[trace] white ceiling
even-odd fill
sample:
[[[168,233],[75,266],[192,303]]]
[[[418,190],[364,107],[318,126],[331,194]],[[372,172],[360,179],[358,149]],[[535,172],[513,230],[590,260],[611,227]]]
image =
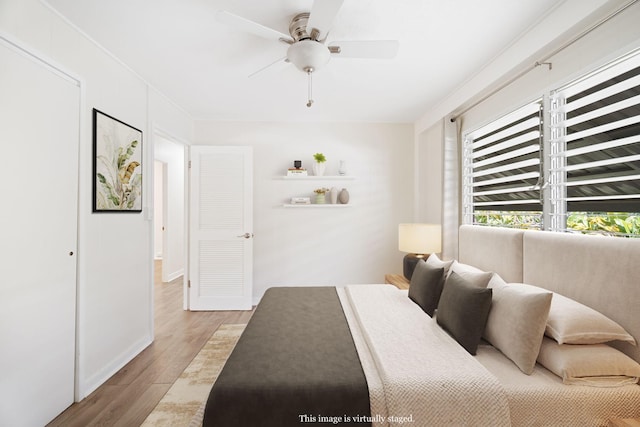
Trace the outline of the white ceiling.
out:
[[[250,78],[250,74],[286,55],[287,45],[255,36],[216,21],[215,11],[226,10],[287,34],[289,21],[299,12],[311,10],[311,0],[47,0],[52,7],[95,41],[121,60],[153,86],[197,119],[257,121],[323,121],[414,122],[451,92],[470,79],[562,1],[554,0],[345,0],[326,41],[393,39],[399,41],[399,54],[392,60],[333,58],[327,66],[313,75],[313,108],[307,108],[307,76],[292,65],[282,62]]]

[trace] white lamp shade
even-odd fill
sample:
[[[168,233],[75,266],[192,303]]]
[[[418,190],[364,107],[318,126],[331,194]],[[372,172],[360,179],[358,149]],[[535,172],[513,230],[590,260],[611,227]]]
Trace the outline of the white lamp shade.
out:
[[[403,252],[419,254],[441,253],[441,225],[437,224],[411,223],[405,224],[399,224],[399,228],[398,249]]]

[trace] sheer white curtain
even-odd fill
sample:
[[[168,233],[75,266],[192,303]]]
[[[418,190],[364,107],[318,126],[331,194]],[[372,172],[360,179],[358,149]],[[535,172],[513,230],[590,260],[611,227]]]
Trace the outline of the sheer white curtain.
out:
[[[461,147],[460,138],[461,118],[453,121],[448,117],[445,117],[443,127],[444,144],[443,155],[443,172],[442,182],[443,188],[442,193],[443,197],[442,202],[442,255],[443,259],[456,259],[458,254],[458,228],[460,224],[460,153]]]

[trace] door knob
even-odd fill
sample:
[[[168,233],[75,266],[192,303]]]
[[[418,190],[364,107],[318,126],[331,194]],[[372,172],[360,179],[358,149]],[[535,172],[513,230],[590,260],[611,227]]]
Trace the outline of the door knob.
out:
[[[242,237],[246,239],[252,238],[253,237],[253,233],[248,233],[248,232],[238,236],[236,237]]]

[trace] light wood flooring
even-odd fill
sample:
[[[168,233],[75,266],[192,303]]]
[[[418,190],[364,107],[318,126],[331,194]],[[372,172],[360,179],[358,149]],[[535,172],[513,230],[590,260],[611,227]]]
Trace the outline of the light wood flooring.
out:
[[[48,426],[80,427],[93,426],[111,426],[136,427],[140,425],[211,336],[223,324],[246,324],[251,316],[252,311],[231,311],[189,312],[182,309],[183,299],[182,278],[166,283],[160,282],[159,261],[156,262],[154,291],[155,295],[155,337],[154,342],[94,392],[80,402],[74,404],[52,421]]]

